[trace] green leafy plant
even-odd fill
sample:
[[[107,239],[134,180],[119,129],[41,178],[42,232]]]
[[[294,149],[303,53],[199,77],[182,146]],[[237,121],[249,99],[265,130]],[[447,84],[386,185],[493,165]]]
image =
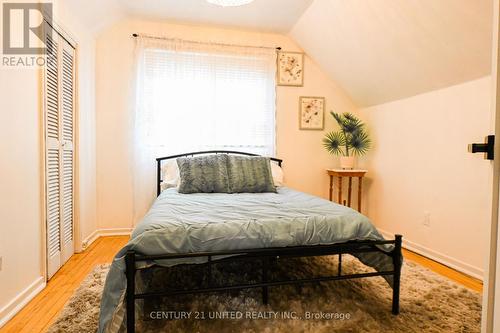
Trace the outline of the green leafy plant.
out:
[[[329,112],[339,125],[340,130],[327,133],[323,140],[323,144],[327,151],[332,154],[345,156],[360,155],[364,155],[371,148],[371,141],[366,131],[364,123],[354,115],[348,112],[341,114]]]

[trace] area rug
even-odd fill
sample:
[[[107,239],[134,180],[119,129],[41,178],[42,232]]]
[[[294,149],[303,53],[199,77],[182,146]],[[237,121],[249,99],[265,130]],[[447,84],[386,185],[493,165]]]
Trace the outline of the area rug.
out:
[[[138,319],[137,332],[202,332],[215,333],[236,332],[240,333],[275,332],[289,333],[308,332],[328,333],[335,332],[440,332],[480,332],[481,300],[480,294],[465,288],[410,261],[405,261],[402,271],[401,294],[401,313],[397,317],[391,314],[391,290],[383,278],[379,277],[296,286],[270,287],[269,306],[261,305],[261,290],[247,290],[230,294],[214,294],[176,297],[153,304],[141,304],[145,316]],[[48,332],[81,333],[96,332],[101,294],[109,265],[96,266],[65,306],[56,322],[51,326]],[[280,259],[274,263],[272,277],[278,279],[282,276],[301,278],[317,275],[330,275],[337,270],[337,257],[329,256],[320,258]],[[213,282],[238,282],[258,280],[261,263],[242,261],[238,263],[214,265]],[[152,271],[155,278],[152,287],[157,283],[194,285],[206,276],[202,268],[192,265],[173,269]],[[372,271],[352,256],[343,255],[343,273]]]

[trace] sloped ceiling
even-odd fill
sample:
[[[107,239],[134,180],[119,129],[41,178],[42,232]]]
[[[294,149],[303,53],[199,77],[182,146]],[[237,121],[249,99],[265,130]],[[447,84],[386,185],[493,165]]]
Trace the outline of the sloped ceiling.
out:
[[[209,3],[205,0],[53,0],[57,2],[63,2],[77,14],[80,20],[86,24],[90,30],[97,32],[125,17],[158,20],[166,20],[184,23],[210,25],[283,33],[288,33],[313,0],[255,0],[251,3],[243,6],[227,7],[217,6]]]
[[[289,33],[314,60],[340,85],[346,90],[356,104],[360,106],[370,106],[407,97],[471,80],[490,74],[493,0],[315,0],[309,7]]]
[[[370,106],[407,97],[472,80],[490,74],[491,43],[493,0],[256,0],[250,5],[234,8],[224,8],[211,5],[203,0],[57,0],[65,3],[89,29],[97,33],[106,27],[125,17],[137,17],[203,24],[207,24],[288,33],[322,68],[338,85],[344,88],[358,106]]]
[[[286,33],[291,29],[298,19],[314,0],[255,0],[251,3],[243,6],[229,7],[223,7],[211,4],[204,0],[120,0],[120,4],[129,15],[146,18],[161,19],[200,24],[206,24],[222,26],[274,32]]]

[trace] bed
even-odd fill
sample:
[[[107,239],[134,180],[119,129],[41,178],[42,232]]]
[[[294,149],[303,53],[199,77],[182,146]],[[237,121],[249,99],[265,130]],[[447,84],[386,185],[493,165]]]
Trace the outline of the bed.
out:
[[[135,332],[135,323],[137,312],[136,301],[190,294],[234,291],[249,288],[260,288],[262,292],[262,302],[267,305],[269,288],[282,285],[310,283],[382,276],[393,290],[392,313],[396,316],[399,312],[399,295],[402,258],[401,249],[402,236],[397,234],[393,240],[385,240],[367,218],[356,211],[320,198],[280,186],[276,193],[205,193],[181,194],[174,188],[162,190],[162,163],[169,160],[199,155],[222,154],[257,156],[253,154],[230,151],[205,151],[157,158],[157,198],[150,210],[134,230],[128,244],[116,255],[106,279],[101,306],[98,332],[116,332],[120,331]],[[198,288],[149,292],[137,289],[137,273],[152,267],[196,264],[205,266],[209,277],[214,262],[248,259],[248,257],[262,261],[262,281],[232,285],[205,285]],[[338,270],[331,275],[300,279],[275,281],[269,278],[269,271],[277,258],[290,257],[319,256],[338,255]],[[374,268],[375,272],[342,274],[342,254],[352,254],[366,265]],[[282,160],[271,157],[270,162],[281,166]]]

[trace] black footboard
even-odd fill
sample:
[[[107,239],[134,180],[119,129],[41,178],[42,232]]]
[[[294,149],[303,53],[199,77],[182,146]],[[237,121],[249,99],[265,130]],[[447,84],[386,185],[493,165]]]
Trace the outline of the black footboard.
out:
[[[137,255],[133,250],[126,253],[126,266],[127,288],[126,297],[127,333],[135,332],[135,300],[140,299],[158,298],[176,295],[201,293],[222,292],[252,288],[262,288],[262,300],[265,305],[268,301],[268,289],[273,286],[352,279],[379,276],[393,276],[393,284],[392,313],[395,315],[399,314],[399,301],[402,254],[401,250],[402,236],[397,234],[394,240],[374,241],[359,241],[328,245],[323,245],[277,248],[257,249],[179,254],[153,255]],[[136,262],[150,260],[158,260],[201,257],[207,257],[208,272],[210,280],[212,260],[214,256],[236,255],[218,261],[240,260],[244,258],[259,258],[263,265],[261,282],[255,283],[221,286],[212,286],[210,282],[208,287],[195,289],[144,293],[135,293]],[[268,269],[269,261],[277,257],[296,257],[319,256],[325,255],[339,255],[338,270],[336,275],[303,279],[272,281],[268,280]],[[342,275],[342,254],[364,253],[367,252],[380,252],[393,258],[393,270],[388,271],[350,274]],[[388,253],[381,250],[376,245],[390,244],[394,245],[393,251]]]

